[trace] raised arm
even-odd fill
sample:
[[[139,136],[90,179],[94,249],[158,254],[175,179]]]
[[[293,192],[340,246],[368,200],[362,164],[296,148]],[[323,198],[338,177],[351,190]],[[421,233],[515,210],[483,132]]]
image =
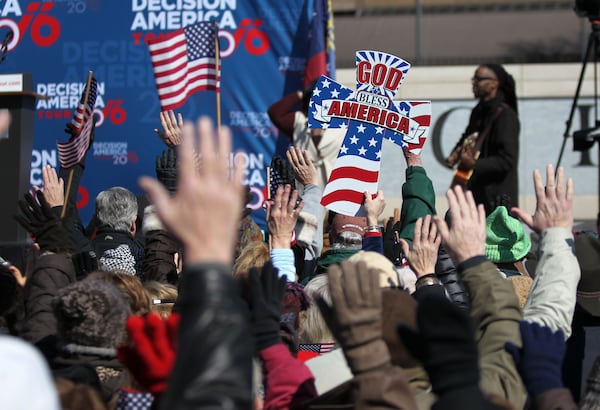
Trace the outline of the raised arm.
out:
[[[202,118],[198,123],[198,138],[194,138],[195,129],[193,124],[185,123],[179,153],[180,165],[177,192],[173,197],[157,180],[147,177],[140,179],[140,184],[148,193],[164,225],[182,241],[186,257],[183,276],[181,280],[178,303],[181,317],[178,351],[174,368],[161,404],[163,409],[214,408],[247,409],[251,407],[251,370],[252,346],[246,342],[250,337],[247,312],[237,292],[231,273],[231,266],[239,221],[237,217],[243,204],[242,168],[236,165],[230,179],[227,159],[232,149],[231,133],[223,128],[215,138],[211,120]],[[198,142],[198,153],[202,159],[201,167],[197,168],[194,157],[194,140]]]
[[[572,231],[573,221],[572,207],[573,201],[573,184],[571,178],[565,182],[564,168],[559,168],[555,177],[553,165],[548,165],[546,169],[546,185],[544,186],[540,172],[536,169],[533,176],[537,202],[535,212],[531,215],[519,208],[512,208],[512,213],[540,235],[539,261],[536,267],[534,280],[523,311],[524,320],[541,324],[555,331],[561,330],[566,340],[571,334],[571,324],[575,308],[577,287],[581,274],[580,268],[574,252],[574,239]]]
[[[482,205],[476,205],[472,193],[457,186],[447,192],[451,227],[447,225],[446,221],[438,216],[434,217],[444,245],[457,265],[458,270],[469,293],[471,304],[471,317],[473,321],[480,357],[481,379],[480,385],[484,393],[500,395],[519,407],[525,403],[526,393],[513,359],[504,349],[504,343],[512,342],[519,346],[521,342],[519,323],[522,318],[517,297],[511,284],[499,274],[495,266],[485,258],[486,224],[485,210]]]
[[[312,162],[309,152],[296,147],[290,147],[286,153],[287,158],[297,179],[303,186],[302,196],[304,203],[304,207],[298,217],[298,222],[295,229],[296,237],[297,242],[305,249],[305,255],[304,272],[298,272],[300,279],[313,273],[316,260],[320,255],[323,247],[323,229],[325,208],[320,203],[322,195],[322,190],[318,183],[317,171]]]
[[[302,201],[296,206],[298,195],[298,190],[291,191],[291,186],[287,183],[284,187],[280,186],[277,189],[274,201],[267,202],[267,223],[271,240],[271,257],[273,264],[279,271],[280,276],[286,277],[288,281],[296,282],[296,270],[294,262],[294,255],[290,244],[299,213],[302,211],[303,205]]]
[[[296,112],[300,109],[295,107],[299,105],[303,98],[302,91],[296,91],[285,96],[270,106],[267,112],[271,121],[277,128],[291,139],[292,139],[293,135]]]
[[[369,270],[364,262],[355,263],[343,260],[340,265],[332,265],[328,271],[331,305],[323,299],[318,299],[317,302],[330,329],[342,348],[347,362],[354,376],[351,385],[355,409],[417,409],[416,403],[406,377],[401,368],[392,365],[389,351],[383,339],[382,322],[382,293],[379,283],[379,275],[373,270]]]

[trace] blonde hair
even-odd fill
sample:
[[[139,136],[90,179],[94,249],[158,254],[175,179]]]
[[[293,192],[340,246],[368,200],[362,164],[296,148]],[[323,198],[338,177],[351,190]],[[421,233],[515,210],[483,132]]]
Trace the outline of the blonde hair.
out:
[[[233,268],[233,273],[235,279],[246,279],[251,268],[256,268],[261,269],[270,258],[270,254],[269,249],[266,243],[262,241],[255,241],[247,244],[244,248],[235,262]]]
[[[90,273],[87,277],[87,279],[93,279],[102,280],[116,286],[122,293],[131,310],[131,314],[138,315],[145,314],[150,311],[150,298],[140,279],[127,273],[120,271],[97,271]]]
[[[299,338],[299,343],[322,343],[333,342],[335,340],[322,315],[315,301],[321,298],[330,305],[331,303],[331,296],[329,288],[328,279],[327,275],[322,274],[316,276],[308,282],[304,288],[305,292],[311,300],[311,304],[306,311],[300,313],[302,320],[300,321]]]
[[[178,291],[177,287],[171,284],[163,283],[156,281],[149,281],[144,283],[144,286],[149,295],[151,301],[150,310],[157,313],[162,317],[167,318],[171,314],[175,301],[178,296]]]
[[[253,268],[256,268],[260,271],[265,264],[270,260],[270,253],[267,244],[262,241],[257,241],[247,244],[235,262],[233,268],[233,276],[238,286],[242,298],[248,302],[250,301],[249,295],[248,278],[249,271]]]

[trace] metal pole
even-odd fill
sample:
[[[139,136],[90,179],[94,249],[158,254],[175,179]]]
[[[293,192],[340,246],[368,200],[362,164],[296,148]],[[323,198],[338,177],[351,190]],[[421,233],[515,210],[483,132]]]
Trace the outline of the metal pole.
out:
[[[416,0],[416,27],[415,40],[416,56],[415,60],[417,65],[422,65],[423,63],[422,51],[421,32],[421,27],[422,15],[423,13],[421,0]]]

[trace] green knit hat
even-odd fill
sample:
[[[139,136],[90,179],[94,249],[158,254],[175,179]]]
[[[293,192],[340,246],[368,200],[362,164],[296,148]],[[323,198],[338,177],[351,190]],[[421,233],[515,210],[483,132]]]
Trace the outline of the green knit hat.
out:
[[[529,237],[525,232],[522,223],[517,219],[510,216],[506,207],[502,206],[498,206],[486,219],[486,255],[489,260],[496,263],[508,263],[518,261],[526,256],[531,247],[531,242]]]

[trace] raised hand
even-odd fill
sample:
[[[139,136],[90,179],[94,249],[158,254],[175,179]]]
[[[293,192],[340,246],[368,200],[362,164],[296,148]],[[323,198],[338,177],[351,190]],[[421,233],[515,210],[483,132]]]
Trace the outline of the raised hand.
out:
[[[255,350],[258,352],[266,348],[281,342],[281,338],[279,334],[281,311],[281,307],[286,288],[286,277],[278,277],[278,270],[272,266],[271,262],[267,262],[263,267],[261,273],[255,268],[251,269],[248,276],[248,285],[251,297],[250,304],[250,309],[253,326],[252,327],[255,338]]]
[[[413,270],[418,278],[435,272],[435,266],[438,254],[438,250],[441,242],[441,235],[438,235],[436,224],[432,223],[431,215],[427,215],[423,218],[416,219],[412,246],[410,246],[406,240],[400,238],[400,241],[404,254]]]
[[[238,232],[240,212],[243,205],[243,188],[242,184],[244,168],[236,164],[231,174],[228,165],[228,158],[232,148],[231,132],[224,126],[216,136],[210,118],[202,117],[197,124],[198,153],[202,159],[201,167],[196,167],[194,144],[194,135],[196,128],[193,123],[186,122],[183,127],[183,140],[178,150],[179,166],[179,175],[176,195],[171,197],[163,185],[153,178],[145,177],[140,179],[140,185],[149,195],[156,208],[158,215],[168,230],[178,237],[184,245],[186,253],[186,261],[190,263],[200,262],[231,263]]]
[[[533,230],[538,233],[547,228],[556,227],[560,227],[572,230],[573,224],[573,215],[572,211],[573,201],[573,183],[570,178],[565,182],[564,168],[560,167],[557,171],[555,180],[553,165],[546,166],[546,185],[545,188],[539,170],[535,170],[533,175],[534,185],[536,196],[536,208],[532,216],[520,208],[513,207],[510,212]]]
[[[168,149],[162,152],[161,156],[157,157],[156,160],[155,169],[157,178],[167,189],[171,194],[175,193],[177,188],[177,152],[175,147],[169,147]]]
[[[364,262],[353,263],[348,261],[343,261],[338,265],[332,265],[328,272],[332,304],[330,305],[322,299],[318,299],[317,303],[325,319],[335,338],[341,345],[352,372],[356,374],[377,368],[389,363],[390,356],[382,335],[382,295],[379,283],[379,276],[374,270],[369,270]]]
[[[44,196],[48,204],[52,208],[64,205],[64,183],[63,179],[58,177],[55,169],[51,165],[47,165],[42,168],[43,188]]]
[[[434,216],[434,221],[442,237],[442,242],[449,253],[456,263],[460,263],[472,257],[476,256],[485,255],[486,227],[486,217],[483,205],[477,205],[470,191],[464,192],[459,185],[447,191],[446,196],[449,206],[449,213],[451,221],[451,227],[450,229],[444,219],[438,215]]]
[[[378,218],[383,212],[385,208],[386,204],[383,191],[379,189],[373,198],[369,192],[364,192],[364,206],[366,214],[367,222],[367,226],[374,226],[378,224]]]
[[[18,202],[22,214],[15,215],[15,218],[23,228],[27,230],[39,246],[41,251],[62,252],[68,248],[67,237],[67,233],[60,220],[52,211],[51,207],[46,200],[44,194],[41,190],[36,190],[33,195],[30,193],[25,194],[24,199]]]
[[[267,208],[267,223],[271,239],[271,244],[272,248],[290,248],[290,243],[292,236],[299,214],[302,209],[304,204],[302,201],[296,206],[298,195],[297,189],[291,192],[291,186],[287,183],[284,187],[278,187],[274,200],[266,202]]]
[[[168,147],[174,147],[180,145],[182,141],[182,130],[184,122],[181,113],[178,113],[176,118],[174,111],[170,110],[161,112],[160,117],[161,123],[163,130],[154,129],[154,131]]]
[[[318,180],[317,171],[311,159],[309,152],[306,150],[302,151],[300,148],[291,146],[286,152],[286,156],[298,181],[304,186],[309,185],[318,185]]]
[[[127,321],[126,327],[129,337],[129,344],[118,347],[118,358],[130,371],[141,386],[146,390],[154,395],[163,393],[167,385],[167,380],[173,367],[176,355],[177,333],[179,325],[179,315],[175,313],[170,315],[168,319],[164,320],[156,313],[152,312],[145,316],[130,316]]]

